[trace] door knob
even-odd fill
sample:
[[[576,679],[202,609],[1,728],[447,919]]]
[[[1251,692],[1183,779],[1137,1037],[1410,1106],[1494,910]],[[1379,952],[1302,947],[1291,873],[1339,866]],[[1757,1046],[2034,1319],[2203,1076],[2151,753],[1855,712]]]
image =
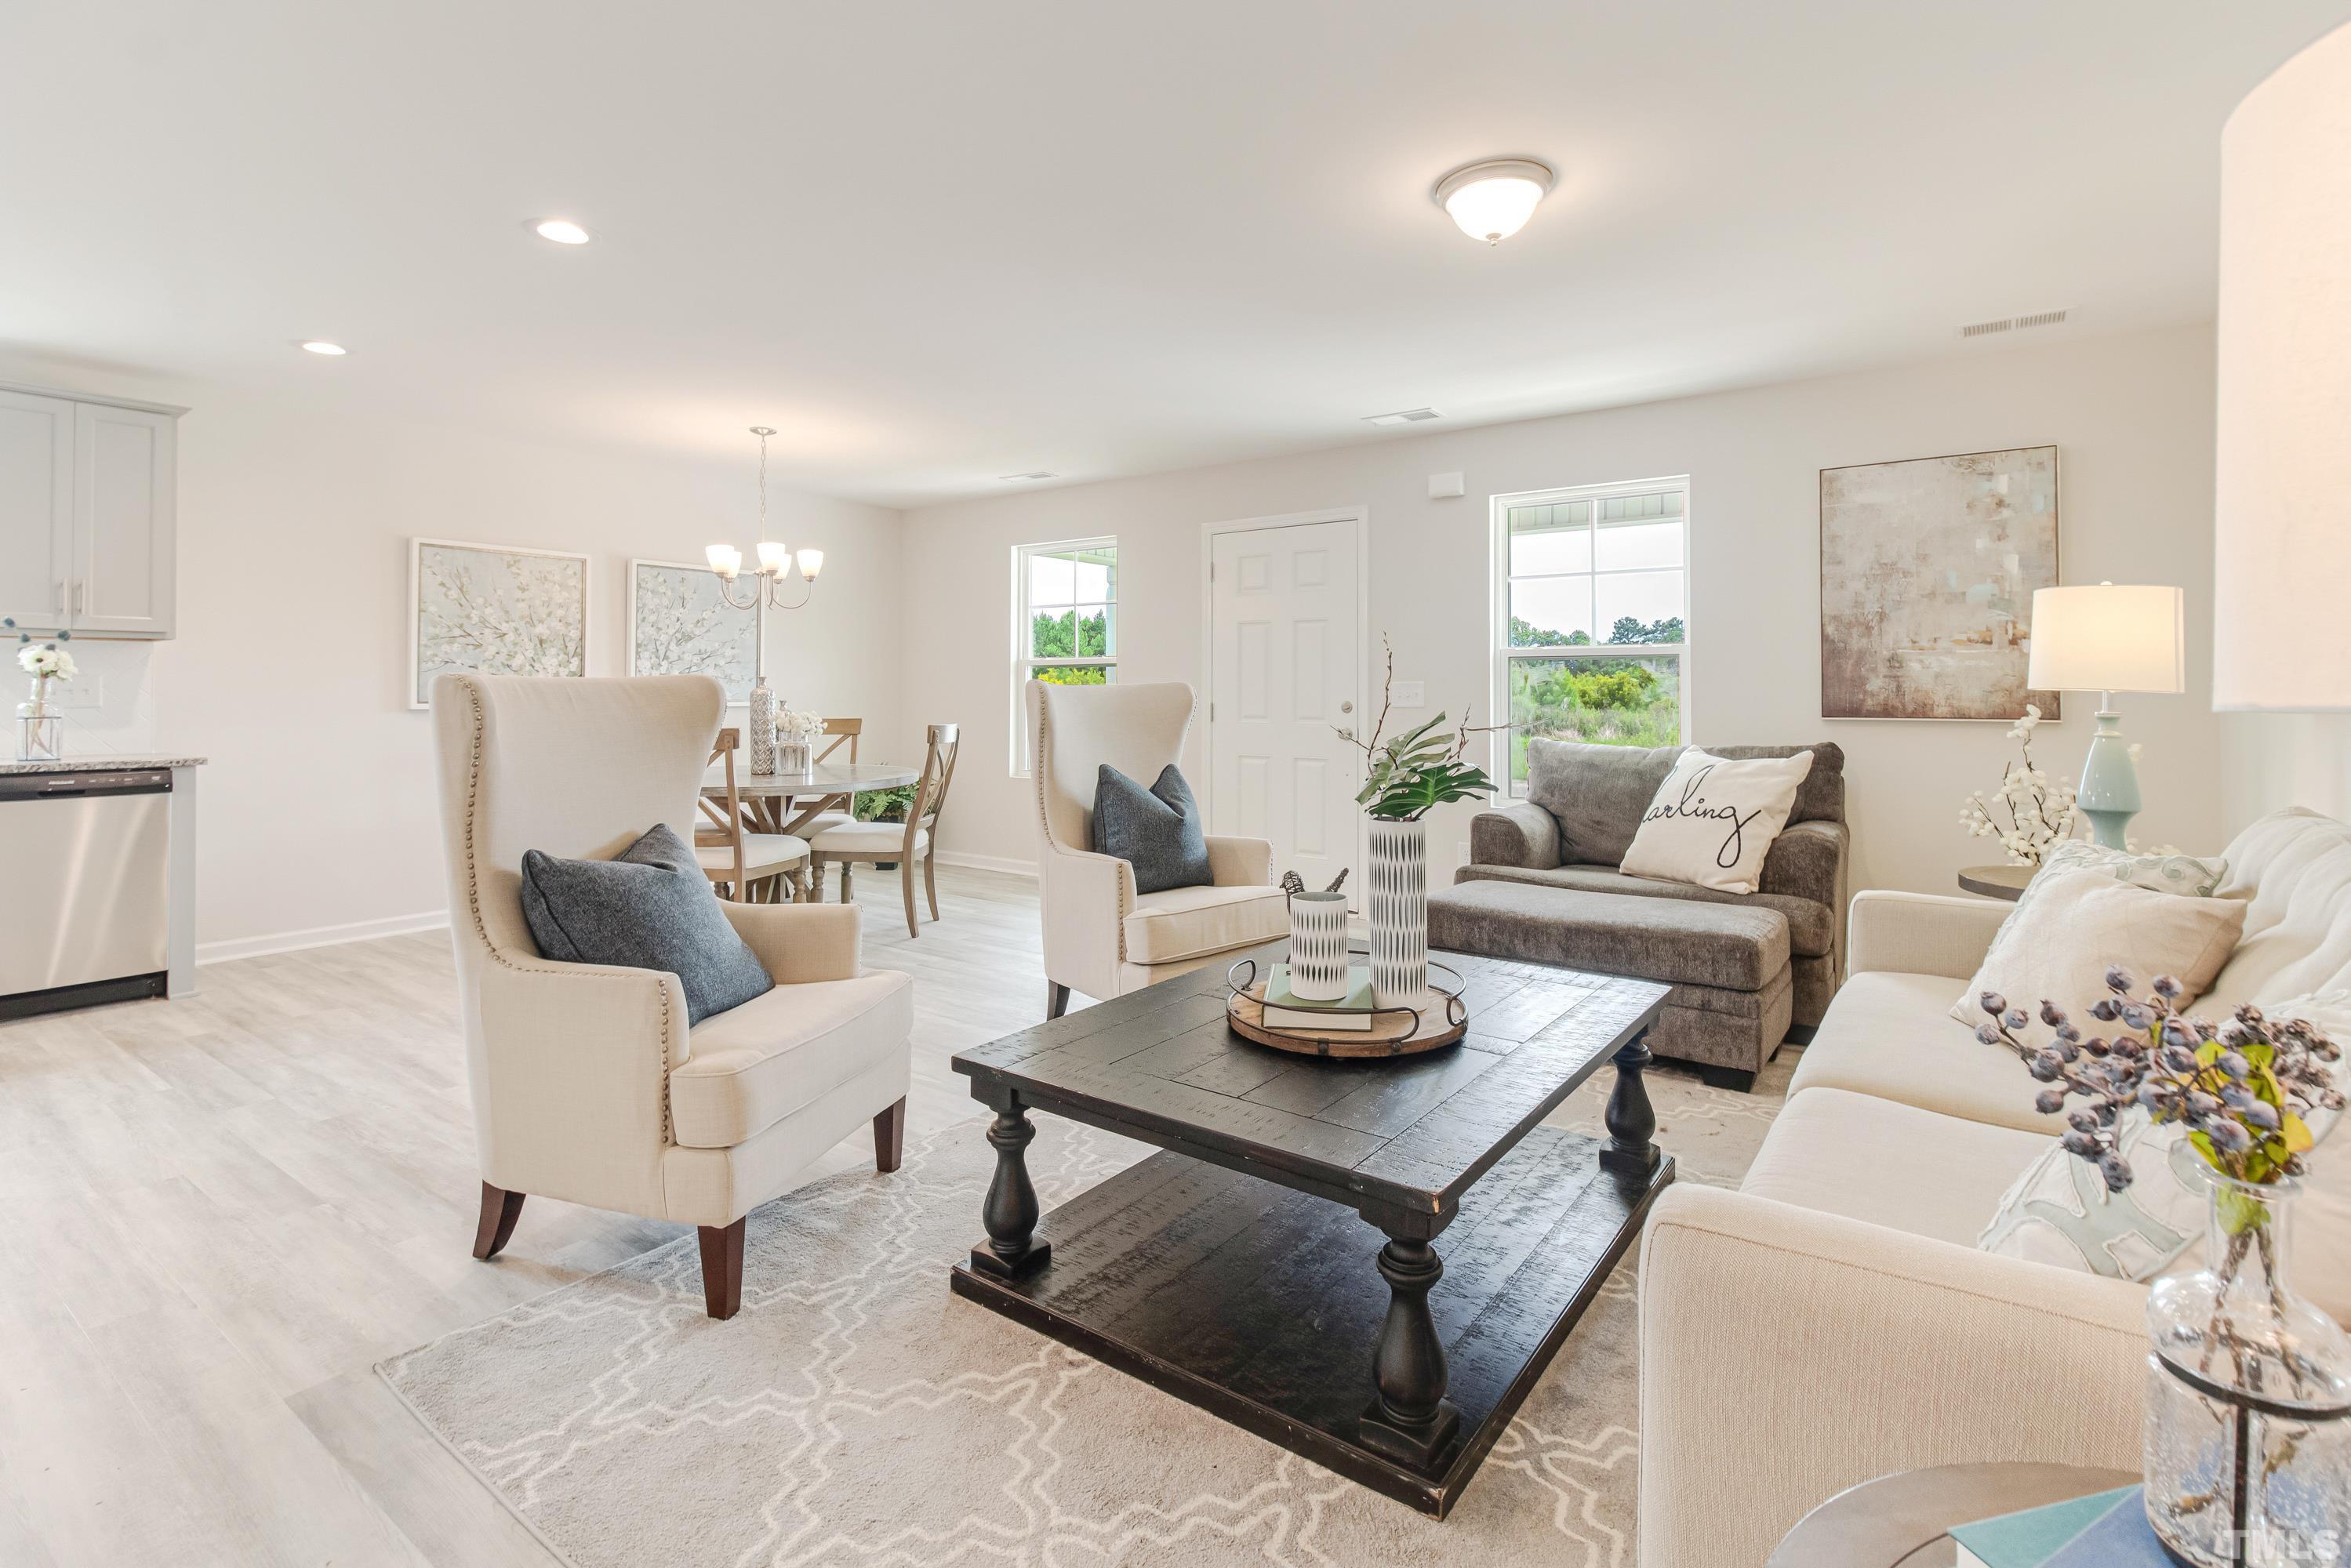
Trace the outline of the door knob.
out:
[[[1343,700],[1340,706],[1343,714],[1351,714],[1353,710],[1352,700]]]
[[[1340,737],[1352,743],[1355,740],[1355,733],[1351,727],[1339,730]]]

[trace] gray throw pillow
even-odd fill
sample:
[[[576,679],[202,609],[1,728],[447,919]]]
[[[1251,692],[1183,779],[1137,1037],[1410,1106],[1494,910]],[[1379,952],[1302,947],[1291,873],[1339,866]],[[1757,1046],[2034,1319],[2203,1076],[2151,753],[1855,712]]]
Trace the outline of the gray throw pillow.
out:
[[[773,988],[773,980],[726,918],[693,849],[664,824],[656,824],[613,861],[560,859],[532,849],[523,856],[521,898],[526,921],[543,956],[556,961],[621,966],[675,973],[683,985],[691,1025],[754,998]]]
[[[1107,763],[1099,767],[1092,834],[1094,851],[1126,861],[1133,866],[1138,894],[1214,883],[1197,805],[1179,770],[1173,763],[1165,768],[1149,791]]]

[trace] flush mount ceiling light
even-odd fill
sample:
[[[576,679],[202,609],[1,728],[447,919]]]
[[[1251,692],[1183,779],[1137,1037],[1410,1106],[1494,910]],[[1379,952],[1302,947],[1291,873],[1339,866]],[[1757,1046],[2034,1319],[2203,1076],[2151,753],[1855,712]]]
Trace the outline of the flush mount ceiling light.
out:
[[[1055,473],[1040,470],[998,476],[1001,482],[1024,482],[1040,481],[1055,477]]]
[[[527,225],[537,235],[553,243],[567,246],[582,246],[590,243],[592,236],[582,225],[567,219],[552,217],[532,222]]]
[[[1500,158],[1472,162],[1446,174],[1435,186],[1431,195],[1466,235],[1492,245],[1517,233],[1528,222],[1539,202],[1554,187],[1555,172],[1541,161],[1523,158]]]
[[[348,351],[343,346],[328,340],[314,340],[302,341],[299,346],[307,351],[324,356],[336,357],[345,355]]]
[[[1418,408],[1370,416],[1364,416],[1364,422],[1382,426],[1385,426],[1434,420],[1440,417],[1438,411],[1425,406]]]

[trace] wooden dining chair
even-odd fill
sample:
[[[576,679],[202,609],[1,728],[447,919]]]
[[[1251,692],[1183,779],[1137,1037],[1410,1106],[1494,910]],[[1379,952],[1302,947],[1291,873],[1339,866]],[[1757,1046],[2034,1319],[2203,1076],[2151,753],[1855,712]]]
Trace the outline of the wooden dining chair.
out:
[[[820,898],[825,867],[835,864],[841,866],[841,897],[844,904],[852,898],[851,866],[895,861],[902,881],[909,934],[918,936],[914,885],[915,869],[919,860],[931,917],[939,919],[933,858],[936,826],[952,777],[959,747],[959,728],[951,723],[928,726],[925,765],[904,822],[856,822],[829,828],[810,838],[816,895]]]
[[[828,717],[824,722],[824,735],[831,739],[811,756],[814,762],[823,762],[846,747],[848,764],[855,766],[862,727],[862,717]],[[811,838],[818,833],[830,828],[855,824],[854,810],[855,797],[853,793],[851,797],[852,810],[828,810],[815,813],[799,830],[803,836]]]
[[[723,799],[705,792],[696,801],[706,821],[697,825],[695,836],[695,853],[707,877],[735,901],[751,903],[799,902],[806,897],[805,878],[811,856],[807,841],[792,835],[746,831],[736,765],[741,734],[732,727],[719,730],[709,756],[710,765],[724,764],[726,784]]]

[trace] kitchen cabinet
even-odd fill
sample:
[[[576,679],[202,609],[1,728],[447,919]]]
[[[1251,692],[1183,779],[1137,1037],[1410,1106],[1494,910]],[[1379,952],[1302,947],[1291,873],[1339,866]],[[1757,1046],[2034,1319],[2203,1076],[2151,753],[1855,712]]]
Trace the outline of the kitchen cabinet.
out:
[[[176,420],[183,410],[0,385],[0,612],[37,636],[68,630],[88,637],[168,639],[174,632],[176,543]]]

